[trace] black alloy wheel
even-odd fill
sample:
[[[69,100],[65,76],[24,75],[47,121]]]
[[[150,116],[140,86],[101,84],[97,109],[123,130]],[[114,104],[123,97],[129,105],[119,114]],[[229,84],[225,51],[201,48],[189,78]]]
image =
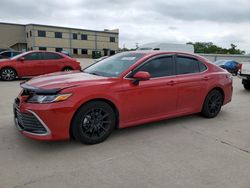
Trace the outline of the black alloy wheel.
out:
[[[66,67],[62,70],[66,72],[74,70],[70,67]]]
[[[15,70],[11,68],[5,68],[1,70],[0,73],[1,79],[5,81],[10,81],[15,80],[15,79],[17,75]]]
[[[212,90],[207,96],[204,103],[202,111],[202,115],[208,118],[212,118],[217,116],[220,111],[223,104],[223,96],[221,92],[217,90]]]
[[[72,128],[73,136],[79,141],[86,144],[95,144],[103,141],[110,135],[113,130],[115,126],[115,114],[111,106],[108,104],[102,101],[95,101],[86,104],[79,109],[74,119],[72,124]]]

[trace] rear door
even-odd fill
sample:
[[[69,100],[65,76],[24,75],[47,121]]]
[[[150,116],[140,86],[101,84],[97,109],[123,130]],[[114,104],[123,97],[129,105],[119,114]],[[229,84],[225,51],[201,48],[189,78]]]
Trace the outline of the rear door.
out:
[[[64,64],[64,57],[56,53],[48,52],[43,52],[43,56],[44,70],[45,73],[50,73],[55,72],[62,71]]]
[[[178,94],[177,107],[179,112],[182,113],[192,113],[198,111],[203,103],[204,99],[207,93],[207,85],[209,78],[204,72],[205,72],[207,68],[204,64],[193,57],[186,56],[180,55],[182,56],[178,55],[176,57],[176,66],[178,82]]]
[[[20,76],[33,76],[40,75],[44,74],[43,67],[44,65],[42,59],[42,53],[40,52],[33,52],[23,56],[24,58],[24,60],[18,62],[18,72],[22,73],[21,74]]]

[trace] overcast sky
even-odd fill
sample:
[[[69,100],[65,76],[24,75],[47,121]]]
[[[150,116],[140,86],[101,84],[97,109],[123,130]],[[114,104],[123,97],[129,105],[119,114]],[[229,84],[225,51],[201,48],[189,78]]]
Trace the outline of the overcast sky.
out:
[[[90,29],[99,30],[120,28],[120,36],[119,47],[135,48],[135,43],[143,44],[149,42],[162,42],[181,43],[202,41],[211,42],[224,47],[229,47],[232,42],[243,50],[250,52],[250,5],[249,0],[153,0],[125,0],[70,0],[66,1],[58,0],[0,0],[0,22],[9,22],[26,24],[33,23]]]

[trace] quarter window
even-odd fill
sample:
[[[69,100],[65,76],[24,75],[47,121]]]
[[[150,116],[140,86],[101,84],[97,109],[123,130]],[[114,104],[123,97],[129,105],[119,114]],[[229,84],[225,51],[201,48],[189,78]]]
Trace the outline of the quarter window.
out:
[[[148,62],[138,69],[137,71],[144,71],[149,72],[152,78],[159,77],[169,76],[174,75],[174,63],[173,58],[172,56],[168,56],[166,57],[162,57],[154,59]]]
[[[199,65],[199,61],[196,60],[196,59],[189,57],[185,57],[177,56],[177,62],[176,60],[177,66],[177,74],[187,74],[196,73],[200,72]]]
[[[205,71],[207,68],[203,63],[199,62],[197,63],[199,63],[199,67],[200,71],[201,72]]]

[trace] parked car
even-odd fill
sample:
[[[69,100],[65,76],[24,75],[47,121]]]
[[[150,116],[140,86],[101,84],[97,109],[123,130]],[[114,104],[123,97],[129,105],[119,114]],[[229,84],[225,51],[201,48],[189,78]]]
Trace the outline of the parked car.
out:
[[[14,114],[16,125],[22,134],[30,138],[40,140],[61,140],[68,139],[72,136],[77,140],[86,144],[94,144],[104,141],[112,132],[116,128],[123,128],[145,123],[191,114],[199,113],[208,118],[216,117],[220,111],[222,106],[230,102],[232,97],[232,75],[226,71],[209,62],[208,60],[200,56],[186,53],[182,53],[151,51],[136,51],[134,52],[126,52],[117,54],[92,65],[80,72],[57,73],[33,78],[25,83],[21,84],[22,90],[19,96],[15,99],[14,108]]]
[[[220,67],[226,70],[234,75],[237,75],[239,68],[239,63],[235,61],[231,60],[218,60],[213,63],[215,64]]]
[[[80,64],[80,63],[76,61],[76,60],[65,55],[60,53],[55,52],[35,51],[31,51],[29,52],[23,53],[12,58],[8,60],[1,60],[0,63],[0,76],[2,80],[8,81],[13,80],[17,77],[25,77],[36,76],[44,74],[52,73],[53,72],[64,71],[79,70],[81,69]]]
[[[242,78],[242,83],[244,87],[246,90],[250,90],[250,62],[244,62],[246,63],[241,63],[239,66],[239,71],[238,76],[241,80]]]
[[[19,51],[7,50],[8,51],[4,51],[0,52],[0,59],[8,59],[13,57],[22,53],[22,52]]]

